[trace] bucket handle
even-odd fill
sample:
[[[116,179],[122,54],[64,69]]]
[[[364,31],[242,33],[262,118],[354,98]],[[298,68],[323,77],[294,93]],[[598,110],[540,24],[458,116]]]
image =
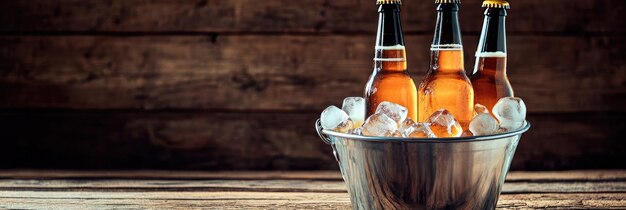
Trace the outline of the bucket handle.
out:
[[[326,135],[322,133],[323,128],[321,126],[321,122],[318,118],[315,124],[316,130],[319,136],[326,144],[331,145],[334,143]]]
[[[321,122],[318,118],[315,124],[316,130],[319,136],[326,144],[331,145],[335,159],[340,165],[341,163],[339,157],[338,158],[336,147],[333,141],[326,135],[322,133],[323,128],[321,126]]]

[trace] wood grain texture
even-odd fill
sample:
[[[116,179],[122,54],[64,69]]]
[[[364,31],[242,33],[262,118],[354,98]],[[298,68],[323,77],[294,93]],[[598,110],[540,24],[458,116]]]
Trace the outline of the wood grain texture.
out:
[[[497,209],[553,209],[557,208],[562,209],[621,209],[626,208],[626,202],[624,199],[625,193],[606,194],[602,193],[592,194],[568,194],[556,193],[554,194],[525,194],[503,195],[500,196]]]
[[[136,193],[122,192],[76,192],[72,193],[62,192],[13,192],[0,191],[1,208],[32,209],[48,208],[52,206],[64,209],[107,208],[142,208],[187,209],[191,208],[214,209],[351,209],[348,195],[344,193],[296,193],[248,192],[179,192],[175,193],[165,192]],[[547,208],[576,209],[621,209],[626,208],[626,195],[615,193],[603,193],[599,194],[537,194],[503,195],[500,198],[498,209],[543,209]]]
[[[0,37],[0,108],[56,109],[138,109],[151,110],[174,109],[262,110],[321,110],[328,105],[340,103],[345,96],[362,95],[363,87],[371,71],[373,37],[367,36],[270,36],[168,36],[162,37],[72,36],[16,36]],[[593,37],[560,37],[510,36],[508,72],[517,96],[524,98],[530,112],[626,111],[626,63],[620,52],[626,51],[626,38],[617,36]],[[407,36],[410,71],[418,83],[428,69],[430,35]],[[466,52],[468,70],[472,69],[474,47],[469,47]],[[466,39],[476,40],[476,36],[466,36]]]
[[[99,173],[92,171],[74,171],[72,175],[79,175],[73,179],[48,180],[49,177],[57,177],[67,175],[67,171],[16,171],[2,173],[7,174],[41,174],[27,179],[0,180],[0,208],[23,209],[60,208],[64,209],[123,208],[156,208],[179,209],[199,208],[220,209],[350,209],[350,201],[347,192],[331,192],[341,188],[341,181],[309,181],[314,178],[327,176],[330,172],[310,172],[306,175],[301,173],[282,172],[281,176],[302,178],[302,180],[283,180],[278,177],[274,180],[265,180],[269,174],[273,176],[277,172],[191,172],[190,175],[195,177],[200,173],[212,178],[223,176],[223,178],[228,179],[234,175],[252,178],[258,175],[259,180],[155,180],[84,179]],[[587,180],[604,179],[601,177],[622,177],[626,175],[624,171],[568,171],[564,172],[512,172],[512,175],[529,182],[504,183],[505,193],[501,194],[497,209],[560,208],[568,208],[579,209],[584,208],[621,209],[626,207],[626,194],[622,188],[616,190],[615,186],[624,187],[624,181],[594,182],[581,183],[577,182],[563,182],[559,178],[569,178],[574,177]],[[136,177],[147,172],[137,171],[103,171],[102,174],[116,174],[121,177]],[[197,186],[237,186],[238,188],[203,189],[193,190]],[[533,192],[517,192],[509,190],[527,185]],[[553,187],[554,193],[540,193],[537,188],[545,189]],[[149,175],[154,178],[160,175],[170,176],[164,170]],[[540,178],[548,176],[556,179],[551,181]],[[174,172],[186,177],[187,172]],[[269,191],[261,189],[265,187],[275,189]],[[81,174],[87,175],[80,179]],[[603,192],[597,192],[601,187]]]
[[[263,0],[93,0],[58,0],[36,1],[0,1],[0,160],[0,168],[132,169],[279,169],[288,170],[337,169],[330,148],[318,139],[312,126],[320,111],[328,105],[337,104],[345,97],[359,95],[371,71],[376,22],[374,0]],[[513,169],[625,168],[626,148],[620,131],[626,129],[626,61],[622,58],[626,47],[626,25],[622,17],[626,10],[626,1],[594,0],[537,0],[513,2],[507,21],[508,33],[508,73],[517,95],[525,99],[533,127],[523,138],[513,163]],[[410,71],[417,83],[428,69],[428,56],[435,16],[434,4],[406,1],[403,8]],[[481,0],[465,0],[460,15],[465,47],[466,69],[471,70],[479,31],[482,24]],[[276,174],[265,177],[271,179],[285,175]],[[318,177],[317,181],[328,181],[329,177]],[[305,203],[315,209],[317,203]]]
[[[175,193],[167,192],[134,193],[130,192],[39,192],[41,191],[31,192],[0,191],[0,208],[31,209],[48,208],[52,206],[64,209],[107,208],[175,209],[201,208],[206,209],[351,209],[349,198],[346,193],[296,193],[248,192],[179,192]],[[497,209],[544,209],[548,208],[573,209],[621,209],[626,208],[626,195],[617,193],[581,194],[535,194],[501,195]]]
[[[337,208],[350,209],[350,202],[347,193],[297,193],[275,192],[153,192],[94,192],[88,191],[82,192],[8,191],[0,191],[0,208],[28,209],[48,207],[52,206],[64,209],[95,208],[164,208],[168,209],[173,208],[181,209],[188,208],[233,209],[280,209],[313,208],[333,209]]]
[[[66,209],[105,208],[109,209],[114,208],[187,209],[191,208],[214,209],[351,209],[347,193],[296,193],[252,192],[196,192],[192,194],[181,192],[169,192],[169,194],[181,194],[186,197],[171,198],[173,197],[154,192],[144,193],[121,192],[113,193],[93,192],[89,191],[81,193],[28,191],[24,192],[0,192],[0,208],[33,209],[50,208],[50,207]],[[541,194],[501,195],[497,209],[542,209],[549,208],[572,209],[623,209],[626,205],[624,193],[578,194],[562,194]],[[38,197],[19,197],[22,193],[27,193]],[[119,196],[128,194],[131,196]]]
[[[197,111],[189,112],[161,112],[153,113],[131,112],[88,112],[63,111],[59,112],[7,112],[0,114],[0,139],[4,140],[0,152],[0,168],[18,168],[119,169],[145,168],[158,169],[188,169],[285,170],[338,169],[330,147],[321,141],[314,130],[314,122],[319,117],[319,113],[217,113]],[[619,131],[626,128],[623,114],[572,113],[568,114],[531,114],[528,119],[534,127],[523,136],[513,161],[512,169],[530,169],[625,168],[623,161],[626,149]]]
[[[318,170],[316,171],[182,171],[160,170],[123,170],[107,171],[99,170],[95,171],[75,170],[0,170],[0,179],[99,179],[156,180],[235,180],[307,180],[330,181],[341,181],[342,179],[340,172],[335,170],[323,171]],[[574,171],[570,174],[577,174],[581,177],[591,177],[595,180],[599,180],[598,175],[605,177],[618,179],[622,178],[626,179],[626,171],[623,173],[617,173],[612,169],[607,171]]]
[[[341,181],[342,177],[339,171],[180,171],[158,170],[129,170],[125,171],[121,170],[110,171],[58,170],[29,170],[0,170],[0,179],[13,179],[32,180],[41,179],[45,180],[64,179],[88,179],[97,180],[112,179],[135,180],[306,180],[329,181]],[[507,183],[520,182],[617,182],[626,180],[626,170],[570,170],[566,171],[510,171],[506,179]]]
[[[626,170],[573,170],[569,171],[512,171],[508,174],[506,178],[507,182],[543,182],[558,181],[581,182],[604,181],[622,181],[626,180]]]
[[[333,169],[337,167],[330,148],[317,138],[313,127],[315,115],[292,113],[205,113],[201,112],[149,114],[133,113],[122,114],[114,112],[106,114],[96,112],[79,114],[63,113],[47,115],[32,113],[28,116],[8,114],[2,117],[3,130],[0,139],[6,139],[11,145],[0,148],[2,156],[10,159],[1,163],[5,167],[63,168],[67,167],[108,168],[150,168],[243,169],[253,170],[260,169]],[[34,129],[38,132],[27,132]]]
[[[377,16],[374,1],[342,0],[323,1],[317,0],[301,0],[296,2],[288,0],[267,0],[263,1],[243,0],[222,1],[218,0],[187,0],[183,1],[169,0],[122,0],[100,1],[62,0],[34,1],[18,0],[0,2],[0,31],[37,32],[63,31],[76,32],[239,32],[371,32],[375,31]],[[622,1],[598,0],[542,0],[512,2],[512,8],[509,13],[508,28],[511,33],[562,33],[575,34],[598,33],[624,33],[626,29],[621,14],[626,12],[626,4]],[[427,2],[418,2],[406,1],[403,6],[405,28],[406,32],[430,32],[433,28],[435,16],[434,4]],[[482,15],[481,0],[468,0],[463,2],[460,14],[461,28],[466,32],[479,33],[482,23]]]
[[[132,192],[155,191],[170,191],[174,192],[187,191],[203,192],[226,191],[269,192],[307,192],[330,193],[348,193],[345,184],[342,180],[330,181],[300,180],[183,180],[96,180],[84,179],[79,181],[73,180],[62,179],[60,180],[0,180],[0,191],[9,191],[13,190],[28,191],[74,191],[78,190],[101,191],[121,191]],[[541,193],[626,193],[626,181],[612,182],[561,182],[559,180],[548,182],[509,182],[505,183],[502,190],[502,194]]]

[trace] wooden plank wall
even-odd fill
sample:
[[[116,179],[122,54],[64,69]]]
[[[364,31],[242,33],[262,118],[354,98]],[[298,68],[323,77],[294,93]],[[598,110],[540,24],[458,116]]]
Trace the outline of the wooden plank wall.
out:
[[[313,125],[321,110],[331,104],[339,104],[344,97],[359,95],[372,69],[371,62],[377,17],[374,0],[196,0],[55,0],[39,1],[13,0],[0,3],[0,167],[5,168],[63,168],[96,169],[145,168],[180,169],[337,169],[331,150],[316,137]],[[626,146],[621,132],[626,129],[626,70],[626,25],[622,18],[626,10],[626,1],[596,0],[536,0],[513,2],[508,19],[509,76],[517,95],[525,99],[533,127],[524,137],[514,160],[513,169],[625,168]],[[403,11],[410,71],[417,82],[426,73],[435,14],[433,5],[430,1],[404,0]],[[460,17],[465,47],[467,69],[473,68],[473,55],[482,23],[480,0],[465,0],[462,6]]]

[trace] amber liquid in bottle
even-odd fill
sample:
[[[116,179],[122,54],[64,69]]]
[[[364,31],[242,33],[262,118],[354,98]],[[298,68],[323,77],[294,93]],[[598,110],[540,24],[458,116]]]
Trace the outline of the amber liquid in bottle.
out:
[[[507,14],[506,9],[502,8],[487,8],[485,11],[485,17],[479,43],[476,54],[476,62],[473,72],[470,77],[474,89],[475,97],[475,102],[484,105],[490,110],[500,98],[515,95],[506,74],[506,59],[507,61],[506,45],[505,18]]]
[[[431,114],[440,109],[445,109],[454,115],[455,119],[459,122],[464,129],[467,129],[469,123],[473,117],[474,93],[469,79],[466,75],[464,69],[464,58],[458,19],[458,4],[454,3],[442,3],[437,5],[437,22],[435,30],[435,34],[431,48],[431,55],[430,68],[427,74],[420,84],[418,92],[419,100],[419,122],[425,122]]]
[[[379,23],[374,61],[374,70],[367,83],[364,94],[366,101],[367,116],[374,114],[379,104],[384,101],[388,101],[402,105],[408,109],[408,116],[412,119],[417,119],[417,92],[415,84],[409,75],[407,69],[406,54],[400,20],[400,5],[395,3],[390,4],[381,4],[379,7]]]

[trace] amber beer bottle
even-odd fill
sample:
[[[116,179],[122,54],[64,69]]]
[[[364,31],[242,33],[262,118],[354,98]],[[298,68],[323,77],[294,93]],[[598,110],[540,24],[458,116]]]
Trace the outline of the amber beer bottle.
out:
[[[401,0],[377,0],[379,19],[375,49],[374,64],[374,69],[365,88],[365,92],[367,116],[374,114],[379,103],[387,101],[402,105],[408,109],[408,117],[416,121],[417,117],[417,93],[415,84],[409,75],[407,69],[407,65],[403,34],[400,17]]]
[[[430,68],[427,74],[420,84],[418,92],[420,104],[419,105],[419,121],[424,122],[431,114],[439,109],[446,109],[452,113],[459,122],[463,128],[467,127],[473,116],[474,94],[471,83],[464,70],[464,59],[458,15],[460,0],[435,0],[437,7],[437,18],[433,41],[431,48]]]
[[[475,93],[474,99],[476,103],[482,104],[491,110],[496,102],[502,97],[513,96],[514,94],[506,73],[506,61],[507,57],[506,48],[506,41],[505,18],[507,14],[507,9],[509,9],[509,3],[503,0],[487,0],[482,3],[485,8],[483,26],[476,54],[476,60],[474,69],[470,77]]]

